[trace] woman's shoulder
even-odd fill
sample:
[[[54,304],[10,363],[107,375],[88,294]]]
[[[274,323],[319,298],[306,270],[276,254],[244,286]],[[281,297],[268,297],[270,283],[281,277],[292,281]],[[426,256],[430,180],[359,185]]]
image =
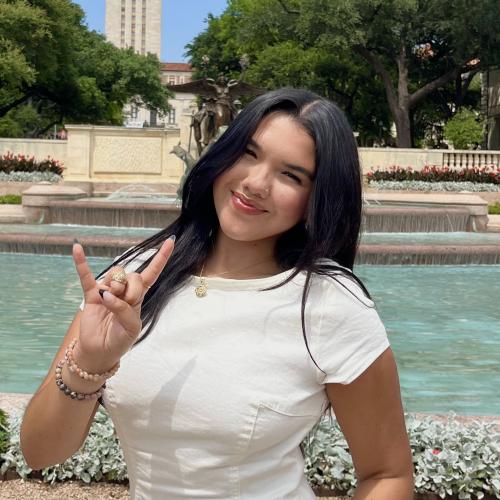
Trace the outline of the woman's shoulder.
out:
[[[349,307],[349,309],[359,309],[374,308],[374,302],[369,296],[361,279],[350,269],[331,259],[324,258],[316,261],[315,266],[314,279],[320,288],[324,298],[323,302],[329,307]]]

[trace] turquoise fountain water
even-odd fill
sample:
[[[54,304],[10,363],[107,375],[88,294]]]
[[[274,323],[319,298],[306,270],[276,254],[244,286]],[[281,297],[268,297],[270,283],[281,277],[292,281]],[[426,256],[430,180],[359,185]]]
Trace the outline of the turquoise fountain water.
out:
[[[461,267],[441,266],[360,266],[357,270],[374,297],[387,330],[398,363],[405,410],[438,413],[443,413],[452,410],[465,415],[500,415],[500,311],[497,298],[500,279],[500,266],[465,266]],[[81,289],[70,257],[0,253],[0,265],[3,285],[0,289],[0,392],[32,393],[41,382],[81,300]],[[109,259],[92,258],[88,261],[95,273],[110,263]]]

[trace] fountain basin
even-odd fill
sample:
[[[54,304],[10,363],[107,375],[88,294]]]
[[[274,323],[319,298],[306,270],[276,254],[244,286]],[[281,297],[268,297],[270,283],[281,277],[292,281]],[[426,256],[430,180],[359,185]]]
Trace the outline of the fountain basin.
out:
[[[77,224],[84,225],[100,225],[114,227],[164,228],[170,224],[179,216],[180,208],[177,203],[117,202],[113,201],[88,199],[75,201],[51,201],[48,207],[48,216],[45,223]]]
[[[85,197],[86,192],[76,187],[58,185],[48,182],[40,182],[30,187],[22,193],[22,205],[26,223],[45,223],[49,217],[50,208],[49,210],[50,203],[60,199],[75,200]]]
[[[78,200],[65,200],[49,201],[43,211],[43,217],[33,220],[33,217],[27,217],[27,223],[98,225],[114,227],[154,227],[159,229],[167,226],[177,218],[180,212],[180,203],[174,198],[166,198],[164,202],[146,202],[142,201],[118,202],[105,199],[91,199],[87,198]],[[486,231],[488,216],[474,214],[466,208],[448,208],[444,207],[434,208],[415,206],[365,206],[363,213],[363,230],[367,232],[444,232],[467,231]]]
[[[488,220],[488,203],[481,197],[475,194],[449,193],[424,193],[378,192],[370,191],[365,193],[364,200],[366,207],[365,212],[371,213],[372,223],[375,227],[374,231],[409,232],[416,232],[473,231],[483,232],[487,230]],[[369,225],[364,230],[371,231]],[[387,229],[379,229],[382,225]],[[377,217],[382,220],[374,221]]]
[[[470,264],[500,264],[500,233],[445,233],[366,233],[362,235],[356,262],[362,264],[392,265],[397,264],[455,265]],[[157,228],[138,228],[50,224],[40,225],[0,225],[0,252],[63,255],[71,255],[74,237],[78,239],[89,256],[113,257],[133,246],[159,231]]]
[[[355,269],[372,295],[386,327],[398,364],[405,411],[443,413],[452,410],[465,415],[499,415],[500,357],[500,312],[495,301],[488,299],[500,279],[500,266],[457,267],[449,266],[394,266],[390,267],[362,266]],[[0,392],[33,393],[44,377],[55,353],[82,299],[82,290],[71,258],[64,256],[0,254],[0,264],[7,287],[0,288],[0,333],[2,377],[0,377]],[[92,272],[97,273],[111,263],[111,259],[88,258]]]
[[[23,192],[23,207],[27,223],[51,223],[93,225],[103,225],[113,227],[150,227],[163,228],[170,224],[179,214],[180,203],[175,194],[168,194],[156,190],[151,186],[135,184],[125,186],[105,198],[88,198],[85,191],[75,187],[40,182]],[[378,193],[368,192],[365,196],[363,227],[364,232],[427,232],[486,231],[488,222],[487,202],[480,197],[475,195],[436,193]]]

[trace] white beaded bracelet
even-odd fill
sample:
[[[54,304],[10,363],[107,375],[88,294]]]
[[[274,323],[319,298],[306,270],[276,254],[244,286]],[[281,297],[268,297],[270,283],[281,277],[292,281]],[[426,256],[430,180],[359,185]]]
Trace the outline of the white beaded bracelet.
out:
[[[99,399],[102,395],[102,391],[106,386],[104,383],[98,390],[94,392],[89,394],[81,393],[74,391],[65,384],[62,379],[62,368],[65,363],[65,360],[60,360],[57,365],[55,372],[55,382],[58,387],[64,394],[72,399],[81,400],[95,400]]]
[[[120,365],[119,361],[108,371],[101,374],[90,374],[78,366],[74,359],[73,352],[74,347],[76,346],[77,341],[75,338],[65,350],[65,360],[67,365],[69,369],[72,373],[76,373],[79,377],[85,380],[94,381],[106,380],[112,376],[116,373]]]

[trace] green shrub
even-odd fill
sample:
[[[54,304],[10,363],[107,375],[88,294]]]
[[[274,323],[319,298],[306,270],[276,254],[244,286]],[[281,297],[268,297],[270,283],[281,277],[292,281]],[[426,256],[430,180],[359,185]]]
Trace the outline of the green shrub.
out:
[[[3,195],[5,196],[0,196],[0,204],[21,204],[22,202],[22,196],[20,195]]]
[[[482,120],[479,120],[475,112],[469,109],[462,108],[445,124],[443,132],[444,138],[448,141],[452,142],[455,149],[469,149],[481,143],[483,139],[483,132],[484,124]]]
[[[500,215],[500,203],[496,203],[492,205],[489,205],[488,208],[488,213],[492,215]]]
[[[23,154],[15,155],[12,152],[8,152],[0,157],[0,172],[6,174],[10,174],[14,172],[45,172],[55,174],[61,176],[63,172],[64,168],[59,161],[49,157],[41,161],[35,160],[34,156],[29,157]]]

